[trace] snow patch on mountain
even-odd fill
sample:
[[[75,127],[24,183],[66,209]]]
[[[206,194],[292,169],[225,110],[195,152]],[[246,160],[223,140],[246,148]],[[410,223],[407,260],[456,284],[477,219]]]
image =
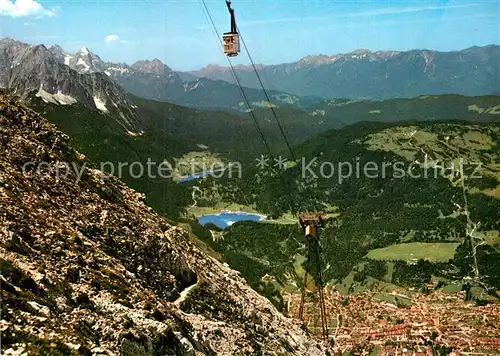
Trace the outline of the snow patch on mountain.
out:
[[[44,102],[49,103],[56,104],[57,106],[58,102],[53,98],[52,94],[49,93],[42,89],[44,88],[40,87],[39,91],[35,94],[36,97],[40,97]]]
[[[55,95],[54,93],[54,98],[62,105],[69,105],[77,103],[77,100],[69,95],[64,94],[60,91],[58,91]]]
[[[96,108],[101,111],[107,113],[109,112],[105,105],[105,102],[98,98],[99,97],[94,96],[93,98]]]
[[[76,65],[78,66],[79,65],[83,66],[85,71],[88,71],[90,68],[88,64],[81,58],[79,58]]]
[[[105,72],[105,75],[106,73],[109,77],[111,75],[111,71],[118,73],[121,75],[131,72],[129,68],[121,67],[116,67],[112,66],[108,68],[107,68]]]
[[[44,102],[59,105],[69,105],[74,104],[78,101],[77,100],[69,95],[64,94],[60,91],[59,90],[56,94],[52,94],[48,92],[43,89],[43,85],[41,85],[39,91],[34,95],[37,97],[41,97]]]
[[[68,66],[70,65],[70,60],[74,57],[72,56],[68,54],[68,56],[67,54],[64,58],[64,64]]]
[[[310,113],[311,116],[316,116],[318,115],[325,116],[326,112],[325,110],[321,109],[317,109]]]
[[[202,87],[203,85],[203,83],[199,80],[198,80],[193,84],[192,82],[188,82],[184,83],[184,91],[186,92],[190,91],[195,90],[199,87]]]

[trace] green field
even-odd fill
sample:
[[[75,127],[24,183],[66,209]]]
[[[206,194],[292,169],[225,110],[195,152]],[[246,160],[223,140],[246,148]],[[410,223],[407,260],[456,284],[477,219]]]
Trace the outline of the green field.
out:
[[[275,219],[264,220],[263,222],[268,223],[272,223],[277,224],[275,223],[282,224],[292,224],[290,225],[297,224],[298,226],[298,220],[297,216],[289,212],[288,212],[286,213],[285,213],[281,216],[279,218]]]
[[[421,259],[427,260],[431,262],[445,262],[453,258],[456,250],[460,243],[424,243],[416,242],[414,243],[409,243],[393,245],[383,248],[370,250],[366,257],[376,260],[396,260],[415,261]]]
[[[300,278],[303,278],[305,271],[302,265],[306,261],[306,257],[302,255],[298,254],[295,257],[293,265],[296,273]]]
[[[251,213],[260,213],[253,208],[255,207],[234,203],[220,202],[211,207],[201,207],[195,206],[188,209],[187,210],[188,215],[193,215],[196,217],[206,214],[217,214],[224,210],[233,211],[241,211]]]
[[[395,305],[399,307],[410,307],[412,303],[410,298],[404,295],[396,293],[378,293],[373,296],[374,299],[381,301],[387,302]]]
[[[490,230],[492,231],[486,231],[478,235],[483,238],[488,245],[494,246],[495,245],[500,245],[500,235],[499,231],[495,230]]]

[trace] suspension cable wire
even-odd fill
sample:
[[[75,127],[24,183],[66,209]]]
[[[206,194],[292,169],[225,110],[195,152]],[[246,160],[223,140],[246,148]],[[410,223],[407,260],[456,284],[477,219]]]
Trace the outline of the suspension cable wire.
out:
[[[321,258],[321,248],[318,240],[315,240],[312,246],[309,242],[308,251],[307,265],[304,277],[301,294],[301,300],[299,310],[299,319],[303,320],[305,296],[305,290],[307,286],[307,279],[308,269],[312,272],[316,283],[317,283],[317,290],[319,299],[322,334],[324,341],[328,340],[328,334],[327,315],[324,298],[324,285]],[[244,39],[239,30],[237,31],[259,82],[270,108],[282,136],[294,162],[296,162],[296,157],[282,125],[275,110],[270,98]],[[236,73],[231,64],[231,68],[234,76],[237,80],[241,90],[243,89],[237,77]],[[282,179],[286,187],[290,192],[290,186],[287,180],[281,175]],[[293,214],[294,204],[293,199],[290,199],[290,209]],[[314,263],[316,268],[312,267]],[[315,270],[314,272],[310,270]]]
[[[323,337],[326,341],[328,338],[328,332],[326,312],[324,301],[324,290],[319,240],[313,248],[309,243],[307,263],[310,271],[312,268],[311,258],[314,253],[316,259],[315,263],[317,268],[316,273],[312,272],[318,284],[318,289]],[[259,74],[245,42],[239,31],[238,32],[253,68],[267,100],[274,117],[294,162],[296,162],[296,157],[281,123],[278,118],[266,89]],[[225,57],[230,67],[232,75],[236,82],[240,92],[247,106],[256,128],[268,152],[271,159],[274,160],[272,152],[259,125],[248,99],[230,59]],[[218,41],[220,37],[214,21],[206,4],[205,0],[200,0],[205,10],[206,15],[211,23],[214,31],[217,37],[217,41],[222,48],[222,44]],[[302,285],[301,301],[299,311],[299,318],[302,320],[304,308],[305,294],[305,289],[306,285]],[[290,186],[288,181],[280,173],[280,177],[288,191],[290,192]],[[290,208],[292,215],[294,212],[294,203],[290,196]],[[307,270],[306,268],[303,284],[307,284]]]
[[[222,51],[223,49],[222,45],[219,41],[219,34],[215,26],[212,18],[205,3],[203,0],[204,14],[208,21],[212,23],[212,27],[213,32],[216,37],[216,41],[219,45]],[[245,138],[243,131],[243,127],[242,123],[239,119],[239,132],[243,142]],[[238,88],[247,106],[250,110],[247,100],[245,98],[245,94],[240,86],[238,84]],[[258,151],[252,139],[250,139],[250,143],[253,149],[254,154],[257,155]],[[262,140],[263,135],[260,130],[254,119],[254,124],[259,132]],[[248,198],[244,195],[243,197],[247,205],[250,205]],[[224,55],[227,63],[231,66],[229,59]],[[238,79],[235,75],[234,71],[232,71],[233,78]],[[269,147],[268,150],[269,152]]]
[[[255,65],[252,57],[249,51],[245,41],[243,37],[239,31],[238,31],[240,39],[241,39],[254,71],[257,77],[261,87],[265,95],[267,102],[268,102],[273,115],[283,137],[287,147],[291,155],[294,162],[296,161],[296,157],[289,141],[284,130],[283,126],[278,118],[278,117],[266,89]]]
[[[216,41],[223,52],[223,47],[221,43],[219,41],[219,34],[216,28],[213,24],[214,24],[209,12],[208,9],[204,3],[202,3],[202,7],[204,4],[204,14],[207,20],[212,23],[212,31],[215,37]],[[244,141],[245,136],[244,136],[242,123],[239,119],[239,131],[242,141]],[[258,151],[253,140],[250,140],[251,145],[253,149],[254,154],[256,155]],[[242,93],[242,89],[238,86],[239,91],[243,98],[244,100],[244,93]],[[225,57],[227,63],[230,65],[229,61],[227,57]],[[234,79],[235,75],[235,74],[231,71]]]
[[[239,29],[237,31],[242,42],[253,69],[255,73],[259,83],[262,89],[271,111],[286,145],[289,152],[290,152],[291,156],[293,162],[297,162],[296,156],[288,139],[283,126],[279,119],[269,95],[265,87],[261,77],[257,69],[254,61],[252,57],[244,39]],[[294,212],[295,204],[290,197],[290,208],[292,215]],[[288,182],[283,178],[284,182],[289,192],[290,190],[290,186]],[[298,189],[299,194],[303,194],[302,193],[301,189]]]
[[[226,60],[230,67],[232,75],[236,82],[243,99],[249,111],[249,113],[258,132],[262,141],[264,144],[271,159],[274,160],[274,156],[270,147],[266,140],[262,130],[259,125],[256,117],[250,105],[249,101],[245,92],[244,91],[240,81],[237,76],[231,61],[225,56]],[[222,46],[219,41],[220,36],[215,25],[215,23],[207,6],[205,0],[199,0],[201,1],[205,11],[205,13],[209,20],[217,37],[217,41],[222,50]]]
[[[238,29],[238,33],[250,61],[253,69],[259,82],[268,103],[271,111],[286,145],[291,155],[292,161],[297,163],[296,156],[288,139],[283,126],[279,119],[269,95],[264,85],[261,77],[257,69],[254,61],[243,37]],[[292,200],[290,206],[292,215],[293,214],[294,204]],[[290,189],[289,183],[286,183],[288,189]],[[298,189],[299,194],[302,194],[301,189]]]
[[[226,60],[230,67],[232,75],[236,82],[240,92],[249,110],[249,113],[252,118],[254,125],[259,133],[261,139],[264,144],[265,145],[271,161],[276,161],[273,154],[271,149],[265,138],[264,134],[258,123],[256,116],[252,109],[248,98],[238,77],[230,59],[226,57]],[[217,41],[222,50],[223,50],[222,46],[219,40],[220,37],[216,27],[212,16],[206,4],[205,0],[200,0],[205,10],[206,15],[208,19],[212,25],[214,32],[217,37]],[[283,176],[283,174],[278,174],[287,192],[291,192],[290,184]],[[290,198],[288,203],[290,211],[293,215],[295,209],[295,205],[292,199],[291,200],[291,195],[286,195]]]

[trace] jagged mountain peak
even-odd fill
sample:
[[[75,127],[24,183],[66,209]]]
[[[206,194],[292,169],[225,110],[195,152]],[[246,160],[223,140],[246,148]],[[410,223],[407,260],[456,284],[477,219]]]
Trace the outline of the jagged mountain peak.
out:
[[[85,46],[84,46],[80,48],[77,53],[80,53],[84,55],[90,54],[92,52]]]
[[[205,70],[203,69],[210,70],[222,70],[227,69],[227,67],[215,64],[209,64],[200,70]]]
[[[58,45],[53,45],[48,48],[48,49],[56,58],[58,61],[63,62],[64,62],[64,58],[66,57],[66,54],[63,48]]]
[[[304,57],[297,62],[298,67],[299,66],[307,66],[311,65],[316,66],[329,63],[332,61],[332,57],[322,54],[318,54],[320,55],[309,55]]]
[[[361,48],[357,49],[347,54],[364,54],[371,53],[371,51],[365,48]]]
[[[161,65],[165,64],[159,59],[157,58],[153,58],[155,59],[148,61],[151,63],[163,64]]]
[[[398,51],[393,51],[390,50],[386,51],[377,51],[373,53],[378,57],[382,59],[390,58],[394,56],[398,55],[402,52]]]
[[[135,70],[145,73],[149,73],[163,75],[173,71],[169,67],[160,60],[157,57],[152,60],[141,60],[134,63],[131,67]]]
[[[65,56],[65,61],[67,65],[81,73],[86,73],[101,72],[105,70],[106,64],[101,59],[98,55],[92,52],[86,47],[83,47],[73,55]]]
[[[30,61],[37,62],[39,66],[43,64],[41,63],[46,63],[50,66],[57,62],[55,55],[44,45],[40,43],[40,45],[29,46],[25,48],[25,50],[22,54],[22,61]]]
[[[57,52],[65,53],[64,49],[60,46],[56,44],[57,45],[51,45],[48,49],[52,51]]]
[[[98,55],[93,52],[87,47],[83,46],[85,47],[80,48],[75,54],[75,56],[88,56],[92,58],[98,57]]]
[[[71,105],[77,102],[93,110],[97,110],[110,115],[128,132],[137,133],[143,129],[133,108],[133,101],[125,91],[100,71],[103,62],[96,56],[92,58],[89,51],[86,56],[79,52],[73,57],[60,52],[57,47],[47,48],[43,45],[30,46],[24,43],[16,41],[6,41],[1,43],[0,50],[0,86],[12,91],[22,99],[31,100],[35,96],[48,103],[59,105]]]
[[[35,51],[48,51],[48,48],[43,44],[36,44],[38,45],[30,46],[30,48],[31,48]]]
[[[5,37],[0,39],[0,44],[3,45],[8,44],[21,43],[21,42],[13,38],[9,37]]]
[[[360,99],[364,98],[379,99],[402,97],[406,98],[422,95],[447,93],[473,96],[490,94],[498,91],[500,46],[490,45],[455,51],[438,51],[427,49],[417,49],[405,51],[387,50],[373,52],[363,48],[347,53],[331,55],[307,56],[296,62],[271,65],[261,69],[261,74],[266,80],[268,88],[301,96],[317,96],[325,99],[338,98]],[[195,76],[234,83],[233,74],[226,70],[219,70],[215,67],[205,67],[203,70],[189,72]],[[242,86],[259,89],[261,84],[255,78],[255,74],[237,69],[237,76]]]

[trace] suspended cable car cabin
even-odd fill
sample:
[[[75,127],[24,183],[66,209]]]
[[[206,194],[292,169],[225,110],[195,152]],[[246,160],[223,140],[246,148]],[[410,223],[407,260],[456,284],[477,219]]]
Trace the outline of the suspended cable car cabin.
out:
[[[224,53],[229,57],[237,56],[240,51],[240,44],[239,35],[237,31],[236,22],[235,20],[234,9],[231,8],[231,1],[225,0],[231,17],[231,28],[230,32],[224,33],[222,37]]]

